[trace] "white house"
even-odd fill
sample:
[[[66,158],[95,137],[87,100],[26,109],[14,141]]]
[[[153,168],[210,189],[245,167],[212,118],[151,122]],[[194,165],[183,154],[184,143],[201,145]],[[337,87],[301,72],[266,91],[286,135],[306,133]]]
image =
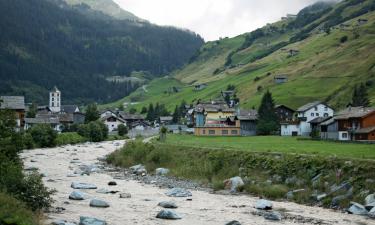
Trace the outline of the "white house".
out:
[[[299,121],[291,121],[289,122],[281,123],[281,128],[280,132],[281,136],[301,136],[300,129]]]
[[[122,124],[126,126],[127,125],[125,120],[115,114],[109,114],[107,115],[102,117],[102,115],[100,119],[107,127],[109,132],[117,131],[119,125]]]
[[[312,130],[311,125],[309,122],[317,118],[321,117],[325,118],[332,117],[334,113],[334,110],[326,104],[319,101],[309,103],[297,109],[297,117],[300,122],[299,127],[299,131],[300,135],[305,136],[309,136]]]

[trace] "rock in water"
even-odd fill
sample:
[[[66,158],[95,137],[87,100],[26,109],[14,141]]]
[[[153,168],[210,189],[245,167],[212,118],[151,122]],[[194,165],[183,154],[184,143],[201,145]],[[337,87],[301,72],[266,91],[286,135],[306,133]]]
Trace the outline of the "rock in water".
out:
[[[93,207],[105,208],[109,207],[109,204],[106,202],[102,200],[96,199],[92,199],[90,202],[90,206]]]
[[[159,176],[164,176],[168,174],[169,173],[169,169],[163,168],[158,168],[155,170],[155,174]]]
[[[264,199],[261,199],[257,201],[255,205],[256,210],[257,209],[266,210],[271,210],[273,206],[272,202]]]
[[[52,221],[52,225],[77,225],[75,223],[71,223],[64,220],[57,220],[53,222]]]
[[[172,210],[162,210],[157,214],[156,218],[164,219],[168,219],[173,220],[181,219],[182,217]]]
[[[230,189],[231,192],[234,193],[238,191],[239,189],[240,188],[244,186],[244,182],[243,182],[242,178],[237,176],[238,177],[233,177],[229,179],[224,181],[225,188]]]
[[[371,205],[369,204],[375,203],[375,194],[372,194],[368,195],[365,199],[365,204],[367,205]]]
[[[139,164],[140,165],[136,165],[129,168],[133,173],[134,174],[139,175],[146,174],[147,172],[147,171],[143,165]]]
[[[368,212],[363,205],[359,204],[360,203],[351,202],[352,205],[351,206],[348,210],[349,213],[357,215],[367,215],[368,213]]]
[[[187,197],[192,196],[192,193],[189,191],[185,189],[181,188],[173,188],[171,189],[165,193],[167,196],[172,197]]]
[[[107,184],[110,186],[116,186],[118,184],[114,181],[111,181]]]
[[[84,183],[76,182],[72,182],[71,187],[74,189],[97,189],[97,186],[92,184]]]
[[[81,192],[77,191],[73,191],[69,196],[69,199],[74,200],[83,200],[85,199],[85,195]]]
[[[225,224],[226,225],[240,225],[242,224],[238,221],[234,220],[232,221],[231,221]]]
[[[178,208],[176,204],[173,202],[167,201],[163,201],[159,203],[158,206],[160,206],[164,208]]]
[[[95,219],[97,218],[85,217],[81,216],[80,218],[80,222],[79,225],[107,225],[107,223],[103,220]]]
[[[282,217],[280,213],[278,212],[268,212],[270,213],[265,213],[263,217],[268,220],[279,221],[283,218]]]
[[[375,207],[373,208],[369,211],[368,215],[370,218],[375,219]]]

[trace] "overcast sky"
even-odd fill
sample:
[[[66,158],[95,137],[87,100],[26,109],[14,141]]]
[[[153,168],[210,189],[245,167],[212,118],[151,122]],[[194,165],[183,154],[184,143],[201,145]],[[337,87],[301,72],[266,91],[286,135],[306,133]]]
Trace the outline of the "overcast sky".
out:
[[[187,28],[200,34],[207,40],[215,40],[221,37],[232,37],[255,29],[261,27],[270,22],[275,22],[288,13],[296,13],[302,8],[320,0],[113,0],[117,3],[124,9],[133,13],[139,17],[160,25],[171,25],[184,28]]]

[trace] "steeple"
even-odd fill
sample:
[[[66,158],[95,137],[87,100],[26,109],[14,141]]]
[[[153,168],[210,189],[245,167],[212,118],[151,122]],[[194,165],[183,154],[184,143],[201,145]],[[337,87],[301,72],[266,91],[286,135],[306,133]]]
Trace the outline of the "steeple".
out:
[[[57,87],[56,86],[50,91],[49,96],[49,107],[52,112],[57,113],[61,112],[61,93]]]

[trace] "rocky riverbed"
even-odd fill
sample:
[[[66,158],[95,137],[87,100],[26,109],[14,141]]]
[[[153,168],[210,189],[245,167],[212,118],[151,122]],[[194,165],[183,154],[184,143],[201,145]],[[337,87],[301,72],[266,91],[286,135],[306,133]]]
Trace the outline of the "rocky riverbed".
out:
[[[273,207],[272,211],[263,211],[254,208],[259,198],[243,195],[232,195],[214,194],[208,189],[200,187],[197,183],[179,179],[157,176],[135,176],[128,170],[119,170],[108,166],[101,162],[105,156],[123,145],[124,141],[114,141],[116,142],[88,143],[79,145],[24,151],[21,156],[24,161],[26,170],[38,169],[43,175],[43,179],[47,187],[56,189],[54,208],[46,214],[45,224],[78,224],[81,216],[96,218],[112,225],[137,224],[184,224],[189,225],[210,224],[214,225],[227,224],[249,224],[253,225],[282,224],[336,224],[340,225],[353,224],[375,224],[375,220],[366,217],[346,214],[323,208],[305,206],[287,202],[272,202]],[[184,188],[191,192],[192,196],[182,197],[168,197],[165,193],[174,188]],[[104,224],[88,219],[83,217],[82,224]],[[159,217],[175,213],[175,220],[166,220]],[[165,205],[178,207],[171,209],[163,209]],[[94,189],[72,189],[85,187]]]

